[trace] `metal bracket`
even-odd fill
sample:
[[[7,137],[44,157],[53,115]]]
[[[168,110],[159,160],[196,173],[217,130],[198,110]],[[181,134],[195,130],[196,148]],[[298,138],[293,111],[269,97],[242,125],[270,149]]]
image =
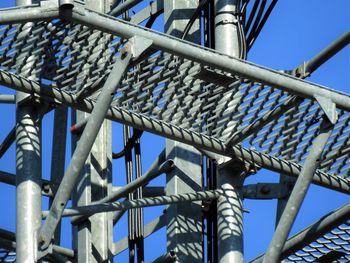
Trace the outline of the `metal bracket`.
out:
[[[226,87],[235,81],[237,81],[237,79],[227,74],[220,73],[211,69],[207,67],[201,67],[198,73],[195,74],[194,77],[204,81],[213,83],[217,85]]]
[[[130,39],[127,45],[130,43],[130,50],[133,57],[133,59],[135,59],[137,58],[150,47],[153,43],[153,41],[149,39],[142,37],[136,35]]]
[[[299,78],[302,78],[303,79],[310,76],[311,74],[308,70],[307,64],[308,63],[304,62],[295,69],[291,71],[291,75],[293,75]]]
[[[322,96],[316,95],[314,97],[317,101],[319,105],[324,112],[328,119],[333,125],[336,124],[338,117],[338,115],[336,109],[336,104],[330,99]]]
[[[292,190],[292,188],[285,184],[273,183],[258,183],[256,184],[252,184],[243,186],[243,194],[244,198],[249,199],[278,199],[288,197]]]

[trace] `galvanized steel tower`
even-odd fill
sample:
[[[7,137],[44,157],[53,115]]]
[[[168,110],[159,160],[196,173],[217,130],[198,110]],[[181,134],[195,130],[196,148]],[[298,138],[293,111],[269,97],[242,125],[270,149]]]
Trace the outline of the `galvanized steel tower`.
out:
[[[127,250],[129,262],[149,262],[144,240],[165,227],[166,252],[151,262],[198,262],[238,263],[247,261],[244,252],[244,199],[277,199],[276,227],[266,252],[250,262],[350,262],[350,203],[331,212],[294,236],[289,234],[311,184],[348,195],[350,191],[349,173],[350,169],[350,95],[304,80],[347,45],[350,41],[350,31],[346,32],[319,53],[293,70],[277,70],[254,64],[247,60],[247,55],[277,4],[277,0],[159,0],[152,1],[132,0],[42,0],[17,0],[14,8],[0,9],[0,84],[17,93],[0,95],[0,104],[15,104],[16,124],[0,144],[0,158],[15,144],[16,173],[12,174],[0,168],[0,183],[16,187],[16,232],[0,228],[0,257],[3,262],[114,262],[116,256]],[[280,177],[279,183],[246,183],[246,178],[264,169],[277,173]],[[149,164],[147,155],[154,149],[143,150],[151,133],[165,146]],[[44,139],[51,141],[52,149],[50,164],[50,177],[42,174]],[[62,246],[62,240],[67,232],[72,232],[71,246]],[[118,137],[122,142],[122,150],[115,153],[113,141]],[[44,117],[53,112],[50,119],[53,133],[49,134]],[[157,186],[149,186],[149,182],[165,174]],[[160,214],[147,209],[154,206],[163,207]],[[117,229],[124,228],[127,235],[121,238]],[[70,145],[72,156],[68,155]],[[69,221],[61,222],[67,216]]]

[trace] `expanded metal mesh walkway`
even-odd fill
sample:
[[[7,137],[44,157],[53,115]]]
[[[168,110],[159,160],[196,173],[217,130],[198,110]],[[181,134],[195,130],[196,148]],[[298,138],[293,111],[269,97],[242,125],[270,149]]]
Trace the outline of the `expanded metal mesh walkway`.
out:
[[[152,41],[152,46],[139,58],[131,63],[113,97],[107,118],[186,143],[192,143],[198,148],[229,156],[235,156],[249,163],[255,171],[265,168],[297,177],[320,129],[325,112],[317,97],[328,94],[336,105],[338,118],[327,142],[314,179],[314,183],[345,193],[350,194],[350,106],[350,96],[279,72],[267,69],[164,35],[91,11],[75,8],[73,15],[61,17],[57,15],[50,18],[35,19],[27,18],[20,22],[5,15],[17,10],[1,11],[0,44],[0,82],[4,85],[39,96],[55,104],[63,104],[91,112],[104,83],[128,41],[124,32],[116,33],[122,27],[132,35],[142,34]],[[287,258],[287,262],[312,262],[334,251],[342,253],[336,262],[348,262],[350,258],[350,222],[345,222]],[[239,67],[244,65],[256,73],[257,77],[251,79],[249,71],[224,70],[230,66],[215,67],[215,63],[206,59],[210,53],[213,61],[224,59]],[[191,46],[196,53],[197,59],[191,59],[188,55],[173,51]],[[3,251],[0,256],[4,262],[12,262],[13,254]],[[305,88],[305,94],[301,89],[293,91],[287,84],[288,80]],[[313,98],[309,86],[320,88],[321,92]],[[263,75],[268,71],[274,80],[267,84]],[[27,7],[27,11],[42,9],[45,14],[45,7]],[[90,24],[96,24],[93,29],[85,19],[91,19]],[[164,43],[172,44],[168,49]],[[25,77],[36,75],[36,79]]]

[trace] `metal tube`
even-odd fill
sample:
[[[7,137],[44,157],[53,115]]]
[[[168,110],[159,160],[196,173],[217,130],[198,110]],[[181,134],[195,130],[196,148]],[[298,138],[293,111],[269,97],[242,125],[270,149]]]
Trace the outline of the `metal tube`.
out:
[[[200,191],[193,193],[154,197],[140,199],[130,200],[126,200],[122,202],[107,203],[94,205],[83,206],[69,209],[65,209],[61,215],[65,217],[70,216],[86,215],[90,215],[103,212],[107,212],[119,210],[126,210],[136,208],[155,206],[164,205],[182,202],[203,201],[216,199],[223,194],[223,190],[210,190],[206,191]],[[49,211],[45,211],[41,214],[44,218],[49,215]]]
[[[36,262],[36,234],[41,225],[41,160],[41,125],[38,112],[38,106],[34,100],[27,99],[29,95],[21,92],[16,92],[16,99],[16,242],[16,260],[18,263],[27,262]],[[35,57],[31,56],[25,61],[26,65],[20,69],[20,75],[33,79],[36,78],[30,72],[32,68]],[[18,35],[18,39],[25,37],[29,34],[31,24],[28,24],[27,30],[23,31]],[[32,4],[32,0],[17,0],[15,5],[28,5]],[[19,60],[17,64],[23,62]],[[16,17],[20,16],[17,12]]]
[[[158,166],[157,162],[154,162],[153,164],[147,172],[142,176],[132,181],[128,184],[123,187],[120,188],[115,191],[110,195],[98,201],[92,203],[92,205],[102,204],[105,203],[112,202],[122,197],[124,197],[130,193],[136,190],[138,187],[143,186],[153,179],[162,174],[174,168],[174,165],[172,160],[167,160],[159,166]],[[82,221],[86,219],[86,217],[76,217],[71,221],[75,224]]]
[[[350,215],[350,203],[349,203],[334,211],[323,217],[319,220],[313,224],[306,228],[287,240],[281,252],[280,260],[281,260],[296,252],[314,241],[318,238],[329,232],[336,227],[345,222],[349,219]],[[250,262],[252,263],[261,263],[263,259],[264,255],[262,255]]]
[[[239,190],[243,183],[244,162],[230,161],[223,160],[219,167],[217,174],[217,187],[224,190],[224,194],[217,199],[217,225],[218,263],[243,263],[243,198],[242,191]],[[232,57],[243,58],[244,56],[241,52],[239,23],[237,15],[236,15],[239,10],[239,1],[235,0],[214,0],[215,29],[215,50]]]
[[[16,186],[16,175],[7,172],[1,171],[0,172],[0,182],[10,185]],[[53,196],[53,194],[51,188],[51,182],[46,180],[41,180],[42,184],[42,195],[49,196]]]
[[[52,249],[54,250],[52,251],[59,253],[65,257],[73,259],[74,257],[74,251],[70,249],[55,245],[53,245]],[[7,239],[5,240],[13,241],[13,245],[12,249],[15,249],[16,247],[16,238],[15,233],[9,231],[4,229],[0,229],[0,238]]]
[[[238,1],[236,0],[214,0],[215,16],[215,50],[232,57],[240,58],[240,54],[239,31],[237,26],[239,22],[236,14],[239,10]]]
[[[287,74],[257,65],[252,63],[228,56],[216,51],[210,50],[188,42],[147,29],[116,19],[112,19],[86,9],[80,6],[76,6],[73,10],[72,16],[66,18],[100,30],[126,38],[129,38],[137,35],[153,41],[153,46],[159,49],[203,64],[221,70],[270,86],[277,88],[308,99],[314,99],[315,95],[326,97],[332,100],[339,108],[350,111],[350,98],[347,94],[296,78]]]
[[[118,5],[109,12],[109,15],[114,16],[118,16],[122,14],[129,9],[141,2],[143,1],[141,0],[128,0]]]
[[[276,172],[292,176],[298,176],[301,170],[301,166],[299,164],[281,159],[276,157],[237,145],[227,148],[223,142],[215,138],[209,136],[170,125],[161,121],[155,121],[146,116],[130,112],[121,108],[115,107],[111,107],[106,114],[106,118],[125,124],[169,138],[189,144],[199,148],[226,156],[233,156],[253,163],[258,167],[269,169]],[[86,99],[79,101],[72,95],[57,89],[39,85],[37,82],[18,76],[0,69],[0,83],[26,93],[33,93],[46,97],[54,98],[60,101],[64,104],[86,112],[91,112],[96,102]],[[338,177],[329,175],[319,170],[315,174],[313,182],[318,185],[344,193],[350,193],[350,185],[348,180]]]
[[[35,257],[36,243],[35,234],[41,225],[41,219],[40,215],[41,211],[41,148],[40,144],[41,138],[40,124],[37,123],[37,114],[33,106],[29,105],[17,105],[16,120],[17,118],[16,137],[16,224],[16,237],[17,243],[16,254],[17,262],[35,262]],[[23,93],[17,93],[16,98],[23,98]]]
[[[278,262],[282,250],[286,241],[291,228],[302,203],[309,187],[312,181],[312,178],[317,168],[320,161],[320,157],[326,144],[328,139],[331,134],[333,126],[327,118],[325,117],[320,126],[320,132],[314,141],[311,149],[306,159],[302,170],[298,178],[288,201],[277,226],[276,230],[262,263],[273,263]]]
[[[1,94],[0,95],[0,103],[5,104],[14,104],[15,102],[15,95]]]
[[[113,98],[114,93],[122,78],[132,57],[131,53],[127,52],[127,53],[118,58],[101,91],[91,115],[82,135],[79,143],[72,157],[72,160],[63,178],[50,210],[50,213],[39,234],[39,242],[41,242],[41,248],[44,249],[49,245],[57,225],[60,221],[63,210],[66,205],[70,195],[79,177],[77,175],[79,174],[85,163],[86,159],[90,152],[91,148],[98,133],[107,111]]]
[[[16,138],[16,127],[15,127],[11,129],[11,130],[6,137],[0,146],[0,158],[2,157],[11,146],[15,140]]]
[[[80,134],[84,129],[87,123],[89,118],[87,116],[85,119],[71,126],[70,131],[73,134]]]
[[[0,182],[5,183],[11,185],[16,185],[16,175],[12,174],[2,171],[0,171]]]
[[[243,194],[241,189],[244,179],[244,164],[241,162],[230,161],[232,162],[222,164],[218,167],[217,180],[218,188],[222,189],[224,193],[217,200],[217,229],[218,251],[218,262],[223,263],[229,263],[231,262],[236,263],[243,262]]]
[[[23,2],[25,6],[8,9],[0,10],[0,24],[19,23],[32,22],[45,20],[57,18],[59,17],[59,11],[57,3],[54,1],[48,1],[46,2],[42,1],[40,6],[31,5],[31,1],[25,0],[16,0],[17,4]]]
[[[347,31],[338,38],[332,43],[324,49],[318,54],[308,61],[299,66],[297,70],[296,69],[296,73],[298,73],[298,69],[302,69],[305,71],[303,72],[299,72],[299,74],[307,76],[309,75],[317,69],[328,60],[350,43],[350,31]]]

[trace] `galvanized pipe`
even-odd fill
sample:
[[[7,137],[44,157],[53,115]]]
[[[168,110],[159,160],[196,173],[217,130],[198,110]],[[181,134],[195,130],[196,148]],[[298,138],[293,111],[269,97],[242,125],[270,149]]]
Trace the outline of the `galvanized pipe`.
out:
[[[1,94],[0,95],[0,103],[3,104],[14,104],[15,102],[15,95]]]
[[[273,263],[278,262],[281,253],[295,219],[309,187],[312,181],[312,178],[317,168],[320,161],[320,157],[326,144],[328,139],[331,134],[333,127],[329,120],[325,117],[321,124],[319,133],[313,143],[310,151],[306,159],[301,172],[298,178],[281,217],[278,224],[274,235],[267,251],[263,259],[263,263]]]
[[[11,130],[5,138],[1,145],[0,146],[0,158],[4,155],[11,146],[15,140],[16,138],[16,127],[15,127],[11,129]]]
[[[120,198],[124,197],[130,193],[134,191],[141,186],[143,186],[150,182],[150,181],[163,173],[167,172],[174,168],[174,165],[172,160],[167,160],[159,166],[155,163],[151,166],[149,170],[142,176],[134,180],[128,184],[123,187],[120,188],[115,191],[110,195],[98,201],[92,203],[91,205],[103,204],[104,203],[112,202],[119,199]],[[80,216],[73,218],[72,223],[75,224],[82,221],[86,219],[86,217],[78,217]]]
[[[95,139],[98,133],[107,111],[114,96],[114,93],[120,82],[125,72],[132,57],[132,53],[128,52],[118,58],[112,70],[107,79],[97,100],[96,105],[93,110],[79,142],[73,155],[72,160],[66,172],[58,189],[54,200],[50,210],[50,213],[39,233],[39,240],[41,248],[43,249],[47,248],[51,241],[51,239],[58,224],[60,222],[61,216],[71,193],[79,177],[78,175],[85,164],[86,159],[89,154]]]
[[[217,222],[218,256],[218,262],[223,263],[238,263],[243,262],[243,196],[242,187],[244,179],[245,168],[243,163],[238,161],[229,161],[218,166],[217,179],[218,188],[222,189],[223,193],[217,200]]]
[[[25,0],[16,0],[17,5],[23,5],[18,3],[24,2],[23,6],[19,6],[15,8],[0,10],[0,24],[19,23],[32,22],[53,19],[59,17],[59,11],[57,2],[53,1],[42,1],[41,6],[37,5],[31,5],[31,1]]]
[[[305,81],[281,72],[225,55],[219,52],[204,48],[186,41],[185,41],[134,25],[130,23],[116,19],[112,19],[86,9],[80,6],[76,6],[73,10],[72,15],[66,18],[83,24],[90,27],[126,38],[130,38],[136,35],[152,40],[155,48],[183,57],[205,65],[218,69],[273,87],[283,90],[302,97],[314,100],[315,95],[326,97],[332,100],[339,108],[350,111],[350,98],[347,94],[334,90],[329,89],[319,85]]]
[[[174,203],[211,200],[216,199],[223,194],[223,190],[219,189],[220,190],[215,190],[201,191],[193,193],[182,194],[165,196],[157,197],[152,197],[140,199],[130,200],[126,200],[122,202],[106,203],[102,204],[92,205],[77,207],[69,209],[64,209],[62,216],[65,217],[69,216],[90,215],[103,212],[109,212],[119,210],[125,210],[137,208],[173,204]],[[49,215],[49,211],[43,211],[42,215],[43,219]]]
[[[39,119],[38,102],[28,100],[29,95],[21,92],[16,92],[16,186],[16,261],[19,263],[36,261],[36,234],[41,225],[41,206],[42,204],[41,193],[41,124]],[[24,62],[25,66],[20,69],[20,75],[33,79],[37,78],[30,73],[33,67],[34,55],[26,61],[16,61],[17,65]],[[22,31],[17,37],[19,39],[27,37],[30,31],[31,24],[28,24],[27,30]],[[30,5],[34,2],[31,0],[17,0],[15,5]]]
[[[338,38],[332,43],[324,49],[318,54],[308,61],[302,64],[294,71],[296,75],[304,76],[308,76],[317,69],[328,60],[350,43],[350,31],[347,31]]]
[[[114,8],[109,12],[109,15],[114,16],[118,16],[122,14],[126,11],[128,10],[139,3],[143,1],[141,0],[128,0],[122,3],[121,3]]]
[[[280,260],[282,260],[293,254],[309,244],[313,242],[318,238],[331,231],[331,230],[347,221],[350,217],[350,203],[347,204],[323,217],[319,220],[287,240],[281,252]],[[262,263],[264,255],[263,254],[249,263]]]
[[[10,241],[12,245],[9,249],[16,249],[16,238],[15,233],[9,231],[4,229],[0,229],[0,238]],[[75,253],[73,250],[56,245],[53,245],[52,249],[54,253],[55,252],[56,252],[68,258],[73,259],[75,255]]]
[[[235,0],[214,0],[215,26],[215,50],[232,57],[239,58],[240,56],[240,48],[238,22],[239,24],[237,13],[239,10],[239,1]]]

